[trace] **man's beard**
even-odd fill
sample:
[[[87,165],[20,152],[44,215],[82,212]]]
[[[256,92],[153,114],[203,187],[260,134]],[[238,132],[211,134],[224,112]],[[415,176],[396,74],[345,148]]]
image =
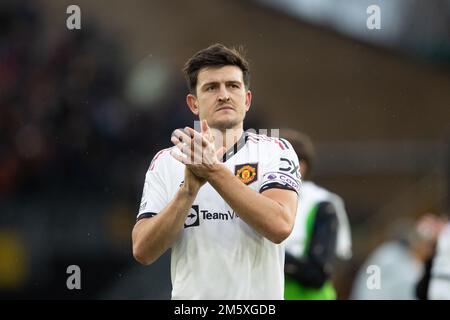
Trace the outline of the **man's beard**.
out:
[[[236,127],[241,122],[239,119],[235,118],[236,119],[225,120],[221,120],[214,122],[210,124],[210,127],[218,130],[222,132],[226,131],[227,129],[231,129]]]

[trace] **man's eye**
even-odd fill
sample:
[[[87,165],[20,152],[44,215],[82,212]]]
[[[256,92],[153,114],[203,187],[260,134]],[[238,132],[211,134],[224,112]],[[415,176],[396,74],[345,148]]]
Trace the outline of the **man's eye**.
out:
[[[216,87],[213,86],[209,86],[211,87],[207,87],[206,90],[209,91],[215,90],[213,89]]]

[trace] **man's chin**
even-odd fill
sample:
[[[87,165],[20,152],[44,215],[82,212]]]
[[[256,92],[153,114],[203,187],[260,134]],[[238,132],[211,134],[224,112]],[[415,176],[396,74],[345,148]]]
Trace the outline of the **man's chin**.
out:
[[[217,121],[213,121],[210,123],[209,124],[210,127],[218,130],[223,131],[227,129],[232,129],[236,127],[240,122],[235,120],[221,120]]]

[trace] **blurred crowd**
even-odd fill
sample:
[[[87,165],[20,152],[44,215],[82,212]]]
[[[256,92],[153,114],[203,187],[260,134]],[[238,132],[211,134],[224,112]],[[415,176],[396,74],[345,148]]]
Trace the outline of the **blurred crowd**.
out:
[[[85,21],[82,30],[68,30],[63,26],[51,34],[46,28],[44,15],[32,1],[1,1],[0,6],[0,254],[0,296],[10,296],[13,287],[18,297],[42,297],[42,290],[48,291],[48,297],[67,293],[59,278],[67,265],[74,262],[85,266],[85,277],[92,277],[91,285],[83,291],[84,297],[90,297],[123,271],[118,266],[132,264],[129,237],[141,194],[145,172],[154,154],[158,149],[169,146],[170,128],[183,125],[190,120],[187,108],[183,111],[185,89],[181,76],[172,83],[170,95],[137,106],[125,89],[129,87],[129,76],[125,69],[123,49],[112,35],[103,31],[100,27]],[[97,275],[109,265],[109,273],[103,271],[103,278]],[[181,109],[174,118],[173,113],[175,109]]]
[[[77,263],[85,266],[85,278],[91,277],[90,285],[83,290],[84,298],[92,297],[121,278],[125,269],[136,264],[132,258],[130,243],[131,228],[137,213],[146,171],[155,153],[159,150],[170,146],[170,135],[175,128],[193,124],[194,117],[185,105],[186,86],[180,70],[171,71],[172,65],[150,54],[141,61],[128,63],[119,37],[84,18],[82,30],[67,30],[63,24],[59,30],[48,30],[45,14],[34,2],[9,0],[0,2],[0,297],[11,297],[13,287],[18,297],[42,297],[42,289],[47,291],[47,297],[70,295],[60,278],[68,264]]]
[[[123,89],[127,80],[124,68],[122,49],[109,35],[103,33],[93,25],[74,31],[61,29],[57,41],[49,41],[41,15],[29,2],[6,1],[0,7],[0,196],[10,196],[63,186],[67,190],[72,188],[89,192],[93,188],[105,188],[135,194],[138,177],[133,177],[136,165],[141,168],[150,161],[156,149],[169,144],[170,126],[187,121],[182,111],[175,118],[170,116],[171,111],[185,101],[183,87],[175,81],[170,97],[165,97],[163,106],[158,100],[158,113],[153,106],[137,109],[128,101]]]

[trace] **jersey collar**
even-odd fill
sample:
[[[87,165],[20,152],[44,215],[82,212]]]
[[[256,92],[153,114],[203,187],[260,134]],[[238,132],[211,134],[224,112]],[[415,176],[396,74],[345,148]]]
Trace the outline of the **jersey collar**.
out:
[[[222,162],[226,162],[228,160],[234,155],[244,146],[247,141],[248,137],[248,133],[244,132],[243,133],[239,139],[233,146],[229,148],[225,154],[223,155]]]

